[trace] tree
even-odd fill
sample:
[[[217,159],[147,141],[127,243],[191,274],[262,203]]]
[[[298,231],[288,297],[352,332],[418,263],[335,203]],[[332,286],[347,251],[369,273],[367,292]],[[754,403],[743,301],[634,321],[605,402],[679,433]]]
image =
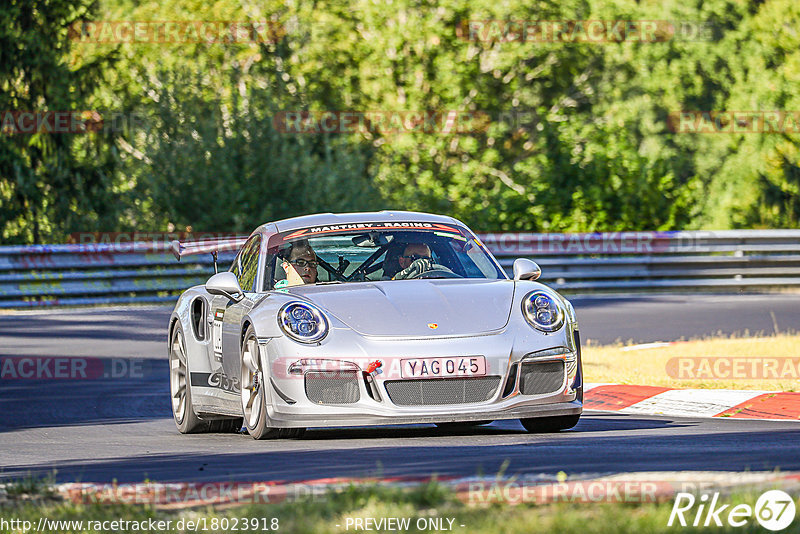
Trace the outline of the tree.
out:
[[[67,232],[115,223],[118,201],[113,194],[116,162],[113,139],[116,134],[101,126],[99,131],[79,134],[38,132],[31,134],[4,132],[0,137],[0,238],[7,242],[37,242],[63,238]],[[11,0],[0,11],[0,77],[0,110],[7,112],[30,112],[45,118],[48,112],[93,111],[87,116],[96,118],[93,94],[103,79],[108,57],[75,68],[70,63],[70,27],[74,22],[92,15],[96,8],[93,2],[86,0]]]

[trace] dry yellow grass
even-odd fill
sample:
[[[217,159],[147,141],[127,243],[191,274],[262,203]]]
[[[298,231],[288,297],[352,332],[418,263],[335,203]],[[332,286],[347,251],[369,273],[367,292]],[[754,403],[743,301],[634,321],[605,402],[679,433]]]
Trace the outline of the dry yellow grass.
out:
[[[765,337],[716,338],[678,342],[664,346],[647,348],[640,346],[584,346],[582,350],[585,381],[589,383],[602,382],[686,388],[736,389],[779,391],[800,391],[800,334],[782,334]]]

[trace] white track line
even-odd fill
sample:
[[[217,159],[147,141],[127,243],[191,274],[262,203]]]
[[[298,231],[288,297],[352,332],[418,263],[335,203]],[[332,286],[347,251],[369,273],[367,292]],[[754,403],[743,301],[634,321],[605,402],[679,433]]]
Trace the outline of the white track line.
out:
[[[767,392],[761,391],[717,390],[688,389],[683,390],[676,389],[663,392],[621,410],[620,413],[643,414],[695,417],[712,417],[730,408]]]

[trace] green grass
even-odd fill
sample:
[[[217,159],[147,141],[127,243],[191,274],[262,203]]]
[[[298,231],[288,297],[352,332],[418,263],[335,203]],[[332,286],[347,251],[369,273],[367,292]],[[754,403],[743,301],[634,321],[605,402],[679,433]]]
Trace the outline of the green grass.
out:
[[[54,480],[54,475],[49,475],[45,477],[35,477],[28,475],[23,478],[4,483],[3,489],[7,497],[15,501],[28,499],[32,499],[36,500],[56,498],[56,493],[53,489]]]
[[[416,529],[418,518],[454,518],[452,533],[531,533],[535,532],[592,534],[606,532],[640,534],[671,531],[676,532],[709,530],[703,527],[693,528],[666,527],[673,501],[654,503],[615,503],[493,504],[481,506],[467,506],[449,487],[433,482],[408,489],[372,485],[352,486],[320,496],[292,502],[238,506],[227,508],[204,507],[199,509],[167,510],[144,505],[96,503],[83,504],[13,498],[0,506],[0,517],[27,520],[36,525],[42,515],[52,520],[112,521],[122,518],[129,521],[156,520],[172,521],[171,527],[163,532],[177,532],[176,523],[180,520],[206,521],[207,532],[234,532],[231,526],[237,518],[263,518],[269,526],[272,518],[278,518],[279,532],[314,534],[356,532],[353,527],[346,528],[348,518],[410,518],[410,528],[405,532],[432,532],[436,530]],[[743,528],[724,527],[712,529],[716,532],[765,532],[753,519]],[[759,493],[723,497],[725,503],[744,503],[754,505]],[[213,528],[215,521],[229,519],[228,528]],[[100,532],[100,530],[74,527],[70,532]],[[797,532],[800,521],[796,520],[785,532]]]

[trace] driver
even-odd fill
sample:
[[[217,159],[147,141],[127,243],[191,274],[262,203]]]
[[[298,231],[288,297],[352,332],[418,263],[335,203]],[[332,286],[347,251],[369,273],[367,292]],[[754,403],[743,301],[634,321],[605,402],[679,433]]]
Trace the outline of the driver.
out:
[[[425,243],[409,243],[405,248],[402,255],[398,256],[398,263],[402,269],[391,279],[396,280],[412,278],[420,274],[434,269],[434,265],[431,254],[430,248]]]
[[[281,264],[286,273],[287,278],[276,283],[274,289],[279,289],[287,287],[316,283],[318,274],[317,270],[318,262],[316,254],[307,241],[300,241],[292,243],[283,256],[283,260]]]

